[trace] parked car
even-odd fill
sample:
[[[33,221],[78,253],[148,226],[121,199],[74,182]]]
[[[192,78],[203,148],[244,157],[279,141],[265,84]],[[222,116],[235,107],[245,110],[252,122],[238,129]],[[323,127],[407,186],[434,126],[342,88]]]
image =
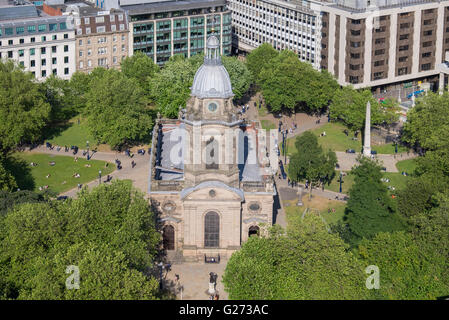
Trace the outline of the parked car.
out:
[[[377,151],[373,150],[371,150],[371,154],[374,155],[378,154],[377,153]]]
[[[353,149],[348,149],[347,148],[346,153],[355,153],[355,150]]]
[[[68,196],[59,196],[58,195],[57,200],[64,200],[68,199]]]

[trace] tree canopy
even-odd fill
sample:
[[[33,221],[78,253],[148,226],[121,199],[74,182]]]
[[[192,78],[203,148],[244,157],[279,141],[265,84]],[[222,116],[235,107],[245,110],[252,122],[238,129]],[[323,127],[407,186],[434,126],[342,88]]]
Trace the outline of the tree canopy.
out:
[[[0,297],[12,299],[153,299],[158,297],[157,279],[147,274],[153,266],[153,259],[160,236],[156,231],[154,217],[144,196],[125,182],[117,181],[109,185],[102,185],[90,191],[84,190],[75,200],[27,203],[13,207],[4,217],[0,216],[0,278],[4,280],[0,287]],[[66,268],[71,265],[78,266],[80,273],[80,290],[68,290],[65,285],[67,277]]]
[[[272,111],[279,111],[283,109],[295,110],[297,108],[301,108],[306,111],[311,112],[320,112],[327,107],[335,92],[339,88],[338,84],[331,74],[326,71],[319,72],[315,70],[311,64],[300,61],[298,57],[293,51],[283,50],[277,55],[271,58],[270,63],[265,63],[258,74],[259,84],[263,92],[264,98]]]
[[[159,71],[159,67],[154,63],[153,59],[149,57],[144,53],[140,51],[137,51],[131,56],[124,59],[121,63],[121,70],[127,78],[136,79],[141,87],[145,92],[149,92],[148,81]]]
[[[385,123],[388,124],[398,120],[397,107],[397,103],[393,103],[393,101],[389,101],[389,103],[383,104],[377,101],[373,96],[370,89],[356,90],[351,87],[353,86],[344,86],[344,87],[336,91],[329,107],[329,111],[331,119],[342,121],[347,126],[353,130],[362,130],[365,124],[366,110],[367,101],[370,101],[371,107],[371,125],[377,125]]]
[[[110,70],[104,71],[102,76],[91,82],[89,91],[86,96],[87,100],[87,107],[84,113],[87,117],[89,127],[93,135],[101,143],[106,143],[110,145],[114,148],[120,148],[122,145],[136,141],[142,141],[150,133],[152,126],[152,119],[145,101],[144,93],[135,79],[128,79],[120,72],[111,68]]]
[[[296,153],[292,155],[288,169],[288,176],[294,181],[308,180],[311,187],[309,189],[310,196],[312,192],[312,187],[321,186],[327,183],[329,184],[335,176],[335,167],[337,163],[337,158],[335,152],[328,150],[326,153],[319,144],[317,137],[312,132],[307,131],[295,139]]]
[[[349,192],[349,198],[346,209],[348,226],[351,231],[358,239],[365,238],[371,238],[376,234],[380,232],[390,232],[403,229],[403,222],[397,214],[395,205],[388,192],[387,188],[381,181],[382,176],[381,167],[378,163],[365,157],[359,158],[360,164],[351,170],[351,174],[355,176],[354,183]]]
[[[222,56],[222,62],[224,66],[229,74],[231,81],[232,88],[234,95],[234,99],[240,99],[248,90],[250,86],[251,80],[251,75],[245,63],[241,61],[236,57]]]
[[[434,251],[423,248],[421,243],[415,240],[410,233],[401,232],[385,233],[383,232],[376,235],[372,240],[364,239],[360,244],[357,251],[359,257],[365,265],[375,265],[379,268],[380,274],[380,290],[371,290],[372,299],[434,299],[447,295],[449,288],[449,278],[447,274],[447,256],[445,261],[443,256]]]
[[[0,153],[4,156],[10,151],[22,143],[31,142],[35,142],[41,137],[42,131],[50,117],[51,108],[47,102],[44,94],[40,89],[40,85],[34,80],[34,76],[29,72],[24,72],[22,68],[18,67],[11,59],[5,62],[0,61]]]
[[[278,56],[278,52],[273,48],[271,44],[267,43],[263,43],[263,44],[257,47],[257,48],[250,52],[246,59],[246,63],[247,67],[251,74],[252,82],[261,85],[260,78],[260,74],[264,68],[267,68],[271,64],[273,59]]]
[[[441,95],[429,92],[427,96],[417,99],[415,107],[410,110],[407,114],[407,121],[404,126],[402,138],[403,141],[413,146],[419,146],[426,150],[436,150],[444,147],[449,148],[449,93],[445,92]]]
[[[252,237],[244,243],[241,249],[233,254],[227,264],[223,279],[225,289],[229,294],[230,299],[264,299],[271,300],[324,299],[365,299],[368,293],[365,284],[365,279],[362,266],[347,249],[347,245],[336,235],[328,233],[322,220],[317,216],[310,214],[296,225],[289,228],[285,236],[273,235],[261,237]]]

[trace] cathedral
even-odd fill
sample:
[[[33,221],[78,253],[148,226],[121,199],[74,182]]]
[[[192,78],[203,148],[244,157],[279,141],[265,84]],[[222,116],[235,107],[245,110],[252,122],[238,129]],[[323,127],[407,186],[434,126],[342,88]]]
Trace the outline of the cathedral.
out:
[[[185,108],[180,111],[178,119],[163,119],[158,116],[153,133],[148,193],[153,209],[157,213],[162,232],[164,249],[187,261],[200,261],[208,257],[229,258],[249,236],[258,235],[264,225],[271,226],[273,222],[273,201],[276,193],[266,145],[269,140],[256,122],[243,120],[233,102],[233,93],[229,74],[221,62],[220,51],[220,43],[217,37],[211,35],[206,42],[207,51],[203,63],[197,71],[191,89],[191,96]]]

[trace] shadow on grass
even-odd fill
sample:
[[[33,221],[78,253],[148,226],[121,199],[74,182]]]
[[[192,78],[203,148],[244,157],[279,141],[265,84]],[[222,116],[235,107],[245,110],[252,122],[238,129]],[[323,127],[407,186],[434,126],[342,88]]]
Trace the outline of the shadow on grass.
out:
[[[23,159],[17,157],[11,156],[5,160],[5,165],[7,169],[14,177],[18,186],[22,190],[34,190],[35,186],[34,179],[31,172],[30,164]]]
[[[53,124],[45,128],[45,134],[44,132],[42,143],[46,140],[50,140],[55,138],[61,136],[62,132],[63,132],[74,125],[74,123],[66,122],[65,123]]]

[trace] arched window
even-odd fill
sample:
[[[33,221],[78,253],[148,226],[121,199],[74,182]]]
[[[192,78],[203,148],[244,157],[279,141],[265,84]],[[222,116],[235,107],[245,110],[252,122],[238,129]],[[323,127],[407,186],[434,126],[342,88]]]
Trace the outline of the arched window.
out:
[[[259,227],[257,226],[251,226],[249,229],[248,233],[248,237],[254,236],[258,236],[259,234]]]
[[[219,215],[215,212],[208,212],[205,216],[205,221],[204,242],[204,246],[207,248],[215,248],[219,247]]]
[[[163,229],[163,246],[165,250],[174,250],[175,248],[175,231],[173,226],[171,225],[165,225]]]

